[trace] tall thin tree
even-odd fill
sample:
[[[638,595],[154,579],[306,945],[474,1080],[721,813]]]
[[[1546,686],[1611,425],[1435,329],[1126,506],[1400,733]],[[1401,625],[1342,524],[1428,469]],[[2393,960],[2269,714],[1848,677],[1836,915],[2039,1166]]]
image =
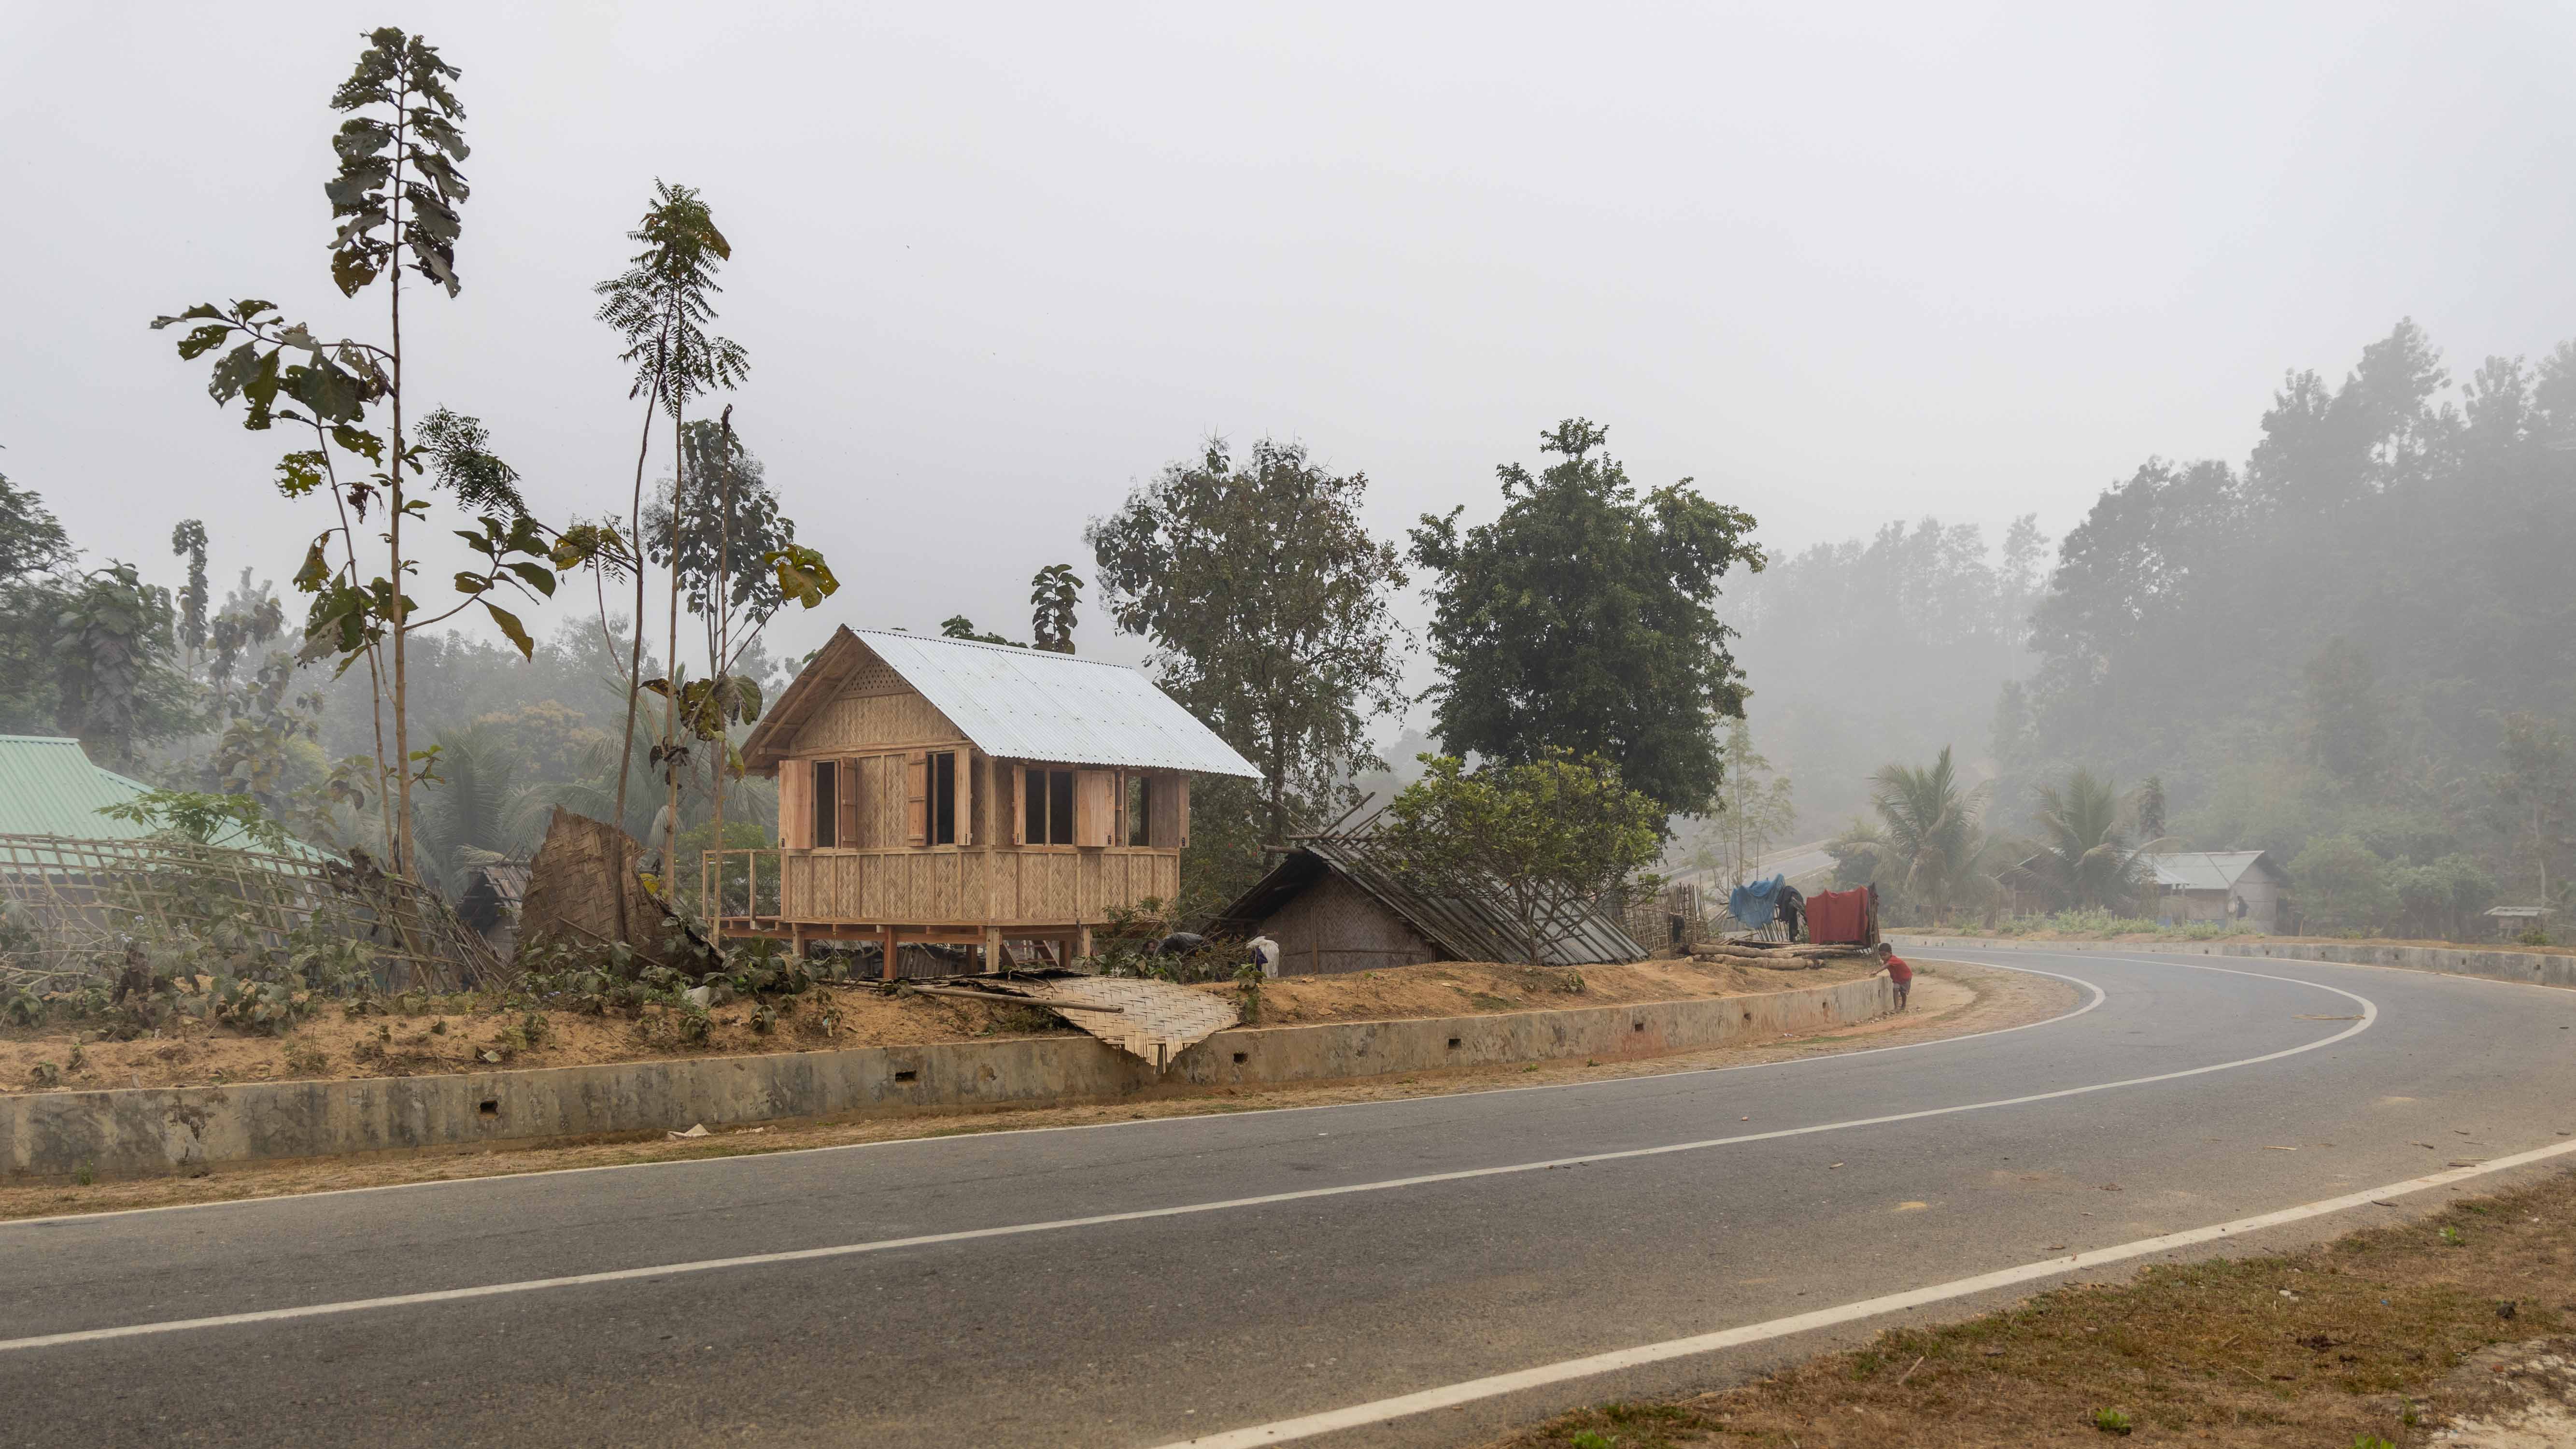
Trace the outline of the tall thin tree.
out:
[[[603,299],[598,316],[618,332],[626,347],[620,358],[635,368],[629,399],[647,399],[630,515],[633,538],[643,541],[643,486],[653,418],[660,411],[671,416],[675,459],[671,537],[680,532],[676,508],[687,481],[680,440],[689,401],[716,388],[732,389],[748,369],[748,355],[737,343],[708,334],[706,324],[714,318],[715,272],[732,251],[695,188],[655,181],[656,195],[630,239],[645,244],[624,272],[594,288]],[[628,664],[628,703],[616,801],[617,818],[624,823],[639,698],[643,688],[641,653],[646,592],[642,568],[636,568],[635,623]],[[678,802],[678,703],[675,689],[666,701],[665,739],[652,758],[669,777],[671,828],[676,834]],[[679,581],[675,570],[670,587],[669,659],[676,679]]]

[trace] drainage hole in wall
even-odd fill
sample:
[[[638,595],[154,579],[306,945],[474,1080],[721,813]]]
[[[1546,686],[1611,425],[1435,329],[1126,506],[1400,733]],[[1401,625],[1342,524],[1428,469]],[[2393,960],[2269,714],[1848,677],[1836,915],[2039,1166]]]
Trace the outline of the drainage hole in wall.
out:
[[[1632,1024],[1632,1030],[1636,1032],[1643,1032],[1646,1028],[1646,1024],[1642,1021],[1638,1021]]]
[[[1448,1049],[1458,1049],[1462,1043],[1462,1039],[1457,1037],[1452,1037],[1447,1039],[1447,1045]]]
[[[1237,1052],[1232,1054],[1232,1059],[1235,1064],[1245,1064],[1248,1060],[1248,1053],[1242,1052]]]
[[[1743,1013],[1743,1020],[1748,1022],[1753,1020],[1753,1014],[1748,1011]]]
[[[917,1071],[911,1070],[905,1070],[894,1073],[895,1082],[911,1082],[917,1080]]]
[[[499,1113],[499,1104],[497,1099],[483,1099],[479,1105],[479,1112],[481,1116],[490,1117],[497,1117]]]

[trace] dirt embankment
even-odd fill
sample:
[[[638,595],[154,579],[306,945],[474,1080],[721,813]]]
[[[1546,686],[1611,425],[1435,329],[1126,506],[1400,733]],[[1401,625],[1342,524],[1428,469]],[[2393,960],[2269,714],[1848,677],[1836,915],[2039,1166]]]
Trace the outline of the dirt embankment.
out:
[[[0,1091],[75,1090],[435,1074],[479,1069],[556,1067],[688,1055],[726,1055],[936,1043],[1073,1030],[1044,1010],[909,993],[885,997],[873,985],[837,984],[778,1003],[775,1022],[764,1031],[748,1001],[716,1008],[703,1041],[684,1041],[679,1015],[649,1007],[640,1018],[512,1009],[467,998],[442,999],[415,1013],[353,1015],[335,1002],[276,1037],[180,1018],[131,1041],[102,1040],[99,1030],[60,1026],[0,1031]],[[1826,984],[1868,973],[1867,962],[1837,962],[1815,971],[1651,961],[1582,967],[1578,992],[1569,973],[1474,963],[1444,963],[1266,982],[1261,993],[1260,1025],[1439,1016],[1726,996]],[[1239,989],[1229,983],[1199,988],[1232,996]]]

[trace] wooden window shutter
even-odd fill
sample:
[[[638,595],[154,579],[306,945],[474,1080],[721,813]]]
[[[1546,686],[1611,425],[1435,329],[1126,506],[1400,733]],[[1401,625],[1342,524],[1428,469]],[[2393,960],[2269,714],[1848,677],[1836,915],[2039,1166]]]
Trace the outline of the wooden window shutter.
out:
[[[926,844],[928,833],[928,758],[926,750],[907,753],[904,759],[907,843],[915,848]]]
[[[862,832],[861,799],[861,774],[863,762],[856,759],[842,759],[838,767],[836,844],[843,848],[856,848],[866,843]]]
[[[955,764],[952,782],[955,829],[953,843],[962,848],[973,845],[974,827],[973,823],[975,756],[971,749],[962,748],[955,752]]]
[[[1180,845],[1183,832],[1181,795],[1183,777],[1175,773],[1157,773],[1149,776],[1150,786],[1147,793],[1149,814],[1147,843],[1154,848],[1175,849]]]
[[[779,797],[778,831],[780,848],[801,849],[810,846],[810,832],[802,820],[811,785],[811,768],[808,761],[790,760],[781,764],[778,771]]]
[[[1112,844],[1117,812],[1117,774],[1108,770],[1083,770],[1075,772],[1074,844],[1086,847],[1104,847]]]
[[[1027,817],[1026,806],[1029,770],[1019,767],[1013,767],[1008,770],[1011,782],[1009,805],[1011,838],[1014,845],[1027,845]]]
[[[1176,827],[1175,848],[1187,848],[1189,843],[1189,820],[1190,812],[1188,775],[1176,773],[1172,777],[1172,789]]]

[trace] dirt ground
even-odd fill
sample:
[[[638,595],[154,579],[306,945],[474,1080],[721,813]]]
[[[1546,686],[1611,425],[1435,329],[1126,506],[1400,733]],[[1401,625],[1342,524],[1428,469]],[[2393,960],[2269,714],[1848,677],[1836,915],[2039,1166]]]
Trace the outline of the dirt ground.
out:
[[[1659,1058],[1599,1064],[1573,1061],[1464,1069],[1352,1083],[1259,1090],[1182,1091],[1122,1103],[775,1124],[722,1130],[701,1138],[678,1140],[643,1134],[564,1142],[444,1149],[352,1159],[216,1166],[202,1176],[75,1184],[0,1185],[0,1219],[131,1209],[546,1171],[750,1155],[972,1133],[1099,1125],[1133,1120],[1380,1101],[1495,1089],[1559,1085],[1767,1063],[1938,1039],[2022,1025],[2071,1011],[2079,994],[2064,982],[2014,972],[1918,959],[1912,1011],[1819,1034]]]
[[[134,1041],[117,1042],[65,1027],[0,1030],[0,1091],[75,1090],[436,1074],[497,1066],[540,1068],[691,1055],[724,1055],[934,1043],[1073,1030],[1044,1010],[909,993],[888,997],[870,985],[840,984],[780,1004],[775,1026],[760,1031],[748,1001],[717,1008],[704,1043],[683,1044],[675,1015],[651,1008],[639,1019],[558,1011],[510,1011],[460,998],[440,1001],[421,1013],[355,1016],[334,1004],[277,1037],[184,1019]],[[1864,962],[1835,962],[1817,971],[1650,961],[1582,967],[1578,993],[1567,973],[1474,963],[1438,963],[1342,975],[1284,978],[1264,986],[1259,1025],[1421,1017],[1697,998],[1766,992],[1851,979],[1872,969]],[[1198,989],[1233,997],[1235,986],[1211,984]]]
[[[1821,1449],[2185,1443],[2239,1449],[2405,1449],[2438,1444],[2474,1449],[2548,1449],[2576,1439],[2531,1435],[2575,1420],[2561,1415],[2576,1319],[2576,1174],[2562,1174],[2493,1197],[2461,1199],[2424,1216],[2366,1230],[2307,1251],[2147,1267],[2117,1284],[2074,1284],[1954,1325],[1889,1330],[1859,1351],[1824,1355],[1743,1386],[1679,1400],[1603,1404],[1495,1441],[1488,1449],[1676,1449],[1758,1445]]]

